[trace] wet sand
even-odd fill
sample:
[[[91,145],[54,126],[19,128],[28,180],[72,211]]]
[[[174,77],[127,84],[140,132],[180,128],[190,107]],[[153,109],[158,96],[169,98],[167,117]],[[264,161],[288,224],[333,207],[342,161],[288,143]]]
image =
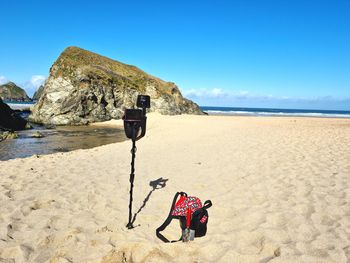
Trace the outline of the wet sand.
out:
[[[17,158],[22,158],[37,155],[49,154],[59,152],[66,152],[79,149],[87,149],[117,142],[123,141],[127,139],[124,134],[123,127],[86,126],[58,126],[54,129],[46,129],[37,125],[34,129],[21,131],[18,132],[19,138],[11,140],[7,140],[0,142],[0,159],[1,161]],[[39,138],[34,138],[31,136],[37,132],[39,132],[45,137]]]

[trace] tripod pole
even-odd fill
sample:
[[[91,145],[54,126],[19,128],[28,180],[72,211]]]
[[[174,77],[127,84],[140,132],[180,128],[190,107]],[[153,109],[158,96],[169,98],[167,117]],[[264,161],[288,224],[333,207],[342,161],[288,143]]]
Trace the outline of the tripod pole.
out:
[[[132,147],[131,151],[132,155],[131,167],[130,182],[130,191],[129,210],[129,220],[127,225],[125,226],[129,229],[135,228],[134,227],[131,222],[132,218],[132,209],[133,193],[134,179],[135,175],[134,173],[135,169],[134,167],[136,152],[136,142],[134,138],[132,140]]]

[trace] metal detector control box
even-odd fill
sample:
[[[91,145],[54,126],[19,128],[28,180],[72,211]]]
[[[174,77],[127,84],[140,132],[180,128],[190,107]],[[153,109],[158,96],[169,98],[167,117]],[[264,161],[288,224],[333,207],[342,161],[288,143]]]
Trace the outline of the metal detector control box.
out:
[[[150,108],[150,97],[146,95],[139,95],[137,98],[137,107],[141,108],[143,109],[126,109],[125,112],[123,119],[124,121],[124,130],[127,138],[131,139],[136,141],[140,139],[145,136],[146,130],[146,108]]]

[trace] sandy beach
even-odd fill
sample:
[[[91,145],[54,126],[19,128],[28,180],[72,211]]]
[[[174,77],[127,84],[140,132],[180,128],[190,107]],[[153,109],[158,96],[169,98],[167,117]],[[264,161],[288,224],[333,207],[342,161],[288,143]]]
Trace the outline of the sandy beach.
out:
[[[34,262],[38,263],[89,262],[115,263],[120,262],[335,262],[350,262],[350,119],[273,117],[195,116],[188,115],[172,116],[149,114],[147,135],[137,143],[135,187],[133,209],[134,214],[142,208],[136,216],[135,229],[129,230],[125,227],[128,217],[130,158],[131,141],[126,141],[90,149],[0,162],[0,262]],[[184,191],[191,195],[197,196],[203,201],[211,199],[214,205],[208,211],[210,216],[207,235],[192,242],[167,244],[161,242],[155,235],[155,230],[167,217],[173,196],[178,191]],[[175,219],[163,234],[170,239],[177,239],[182,234],[178,223]],[[167,179],[165,187],[153,191],[150,182],[160,178]],[[102,125],[122,125],[122,121],[113,121]]]

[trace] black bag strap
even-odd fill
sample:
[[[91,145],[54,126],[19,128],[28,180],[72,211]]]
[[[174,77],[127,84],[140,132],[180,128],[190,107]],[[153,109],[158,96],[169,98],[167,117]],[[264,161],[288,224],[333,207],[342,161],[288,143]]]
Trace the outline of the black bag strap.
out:
[[[211,207],[212,205],[212,204],[211,200],[206,200],[204,203],[203,207],[201,208],[206,209],[207,209]]]
[[[203,205],[202,208],[201,208],[197,210],[193,213],[193,216],[196,216],[205,210],[206,210],[212,206],[212,204],[211,200],[206,200]]]
[[[162,231],[169,225],[173,218],[172,213],[172,211],[176,203],[177,199],[179,196],[179,195],[188,197],[186,196],[188,195],[184,192],[177,192],[174,197],[169,213],[168,217],[166,219],[162,225],[156,229],[156,233],[157,237],[163,241],[163,242],[167,243],[172,242],[170,243],[179,241],[182,239],[170,241],[167,239],[161,234],[159,233]]]

